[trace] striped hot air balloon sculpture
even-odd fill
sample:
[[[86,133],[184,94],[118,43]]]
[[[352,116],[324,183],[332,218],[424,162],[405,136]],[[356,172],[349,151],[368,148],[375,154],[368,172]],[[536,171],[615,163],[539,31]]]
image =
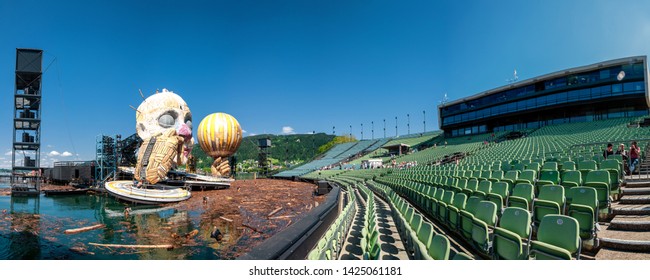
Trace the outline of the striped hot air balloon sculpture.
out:
[[[242,130],[237,120],[229,114],[223,113],[214,113],[205,117],[199,124],[197,134],[200,146],[204,152],[215,159],[211,167],[213,176],[230,176],[230,167],[227,158],[235,153],[239,147],[242,141]]]

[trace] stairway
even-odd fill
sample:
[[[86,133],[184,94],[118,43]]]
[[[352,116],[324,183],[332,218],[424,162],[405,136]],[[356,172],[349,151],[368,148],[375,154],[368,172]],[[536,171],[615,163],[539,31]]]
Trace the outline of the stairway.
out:
[[[601,249],[596,256],[597,259],[608,259],[631,256],[637,253],[645,253],[650,254],[650,178],[644,175],[626,176],[627,184],[621,188],[621,196],[620,200],[612,204],[612,212],[613,218],[609,223],[601,224],[601,229],[598,235],[600,241]]]

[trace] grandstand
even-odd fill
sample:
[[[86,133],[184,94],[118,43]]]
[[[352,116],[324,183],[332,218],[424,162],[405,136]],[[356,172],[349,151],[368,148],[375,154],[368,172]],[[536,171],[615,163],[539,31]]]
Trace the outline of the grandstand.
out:
[[[378,140],[360,140],[362,141],[344,143],[336,145],[326,152],[319,158],[306,164],[297,167],[293,169],[281,172],[275,175],[275,177],[282,178],[292,178],[304,175],[310,172],[326,167],[331,167],[341,162],[342,161],[358,155],[365,152],[370,148],[384,141],[382,138]]]
[[[363,159],[382,158],[387,164],[392,160],[381,147],[398,143],[408,143],[421,149],[395,158],[396,162],[417,162],[417,165],[385,164],[384,168],[317,171],[301,175],[304,180],[327,180],[341,187],[349,197],[338,223],[332,224],[332,232],[322,236],[318,246],[311,249],[308,259],[539,259],[650,259],[650,161],[646,160],[650,146],[650,119],[648,115],[647,70],[645,57],[632,57],[558,72],[487,92],[440,107],[444,132],[406,139],[393,139],[373,149],[365,149],[368,154],[349,163],[353,167]],[[452,114],[446,108],[494,95],[504,95],[504,105],[512,101],[504,91],[520,92],[520,100],[571,91],[590,92],[591,99],[572,99],[556,106],[531,108],[507,115],[475,117],[471,120],[451,123],[444,118],[484,107],[458,109]],[[625,144],[628,150],[632,141],[636,141],[641,149],[639,166],[634,173],[629,173],[629,162],[620,154],[605,156],[603,152],[608,143]],[[534,115],[537,122],[508,123],[515,119],[525,120]],[[591,107],[593,111],[576,110],[576,106]],[[625,80],[617,78],[619,71],[626,71]]]

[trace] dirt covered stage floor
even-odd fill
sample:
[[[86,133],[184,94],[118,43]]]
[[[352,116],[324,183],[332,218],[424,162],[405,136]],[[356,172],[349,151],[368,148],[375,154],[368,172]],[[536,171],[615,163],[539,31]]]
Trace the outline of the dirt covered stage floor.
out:
[[[229,243],[231,248],[222,251],[222,256],[226,258],[235,258],[250,250],[250,249],[304,217],[306,213],[324,202],[325,196],[314,196],[315,185],[308,183],[283,180],[258,179],[256,180],[240,180],[233,182],[229,189],[206,191],[195,191],[189,200],[177,204],[176,209],[201,212],[201,223],[223,228],[236,229],[230,232]]]

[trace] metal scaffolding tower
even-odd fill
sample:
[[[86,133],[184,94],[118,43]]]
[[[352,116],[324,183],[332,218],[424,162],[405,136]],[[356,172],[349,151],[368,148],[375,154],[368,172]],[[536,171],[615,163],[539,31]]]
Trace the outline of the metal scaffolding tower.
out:
[[[103,187],[103,185],[108,179],[116,177],[119,158],[120,134],[113,137],[105,135],[101,135],[97,137],[96,146],[96,157],[97,165],[95,169],[95,179],[99,187]]]
[[[41,176],[40,172],[41,114],[42,61],[43,51],[34,49],[16,49],[16,60],[14,102],[13,140],[12,151],[12,176],[11,180],[12,190],[12,195],[39,195]]]

